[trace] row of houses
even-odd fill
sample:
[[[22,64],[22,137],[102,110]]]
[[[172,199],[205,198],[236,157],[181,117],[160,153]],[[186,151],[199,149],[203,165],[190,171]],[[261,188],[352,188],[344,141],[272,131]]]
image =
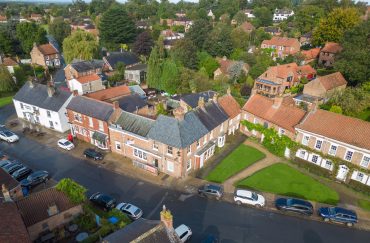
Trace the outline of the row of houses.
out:
[[[370,164],[370,123],[356,118],[350,117],[319,109],[313,109],[307,112],[297,107],[285,102],[284,97],[276,97],[272,99],[255,93],[247,102],[242,109],[242,119],[255,124],[260,124],[267,128],[274,128],[281,135],[286,135],[303,146],[298,150],[295,156],[328,170],[333,172],[334,164],[330,157],[331,156],[356,166],[351,175],[348,174],[350,171],[349,167],[343,162],[336,173],[337,179],[344,181],[351,179],[370,186],[369,174]],[[241,126],[241,131],[247,135],[261,137],[257,131],[249,131],[246,126]]]

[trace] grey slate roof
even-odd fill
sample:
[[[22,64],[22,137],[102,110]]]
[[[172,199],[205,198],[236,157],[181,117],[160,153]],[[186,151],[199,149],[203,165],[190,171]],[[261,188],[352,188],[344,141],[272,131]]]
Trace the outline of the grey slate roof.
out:
[[[148,118],[144,117],[138,115],[123,111],[119,118],[118,119],[115,123],[117,125],[122,129],[131,133],[136,134],[143,137],[146,137],[153,125],[154,125],[155,121]]]
[[[174,230],[168,230],[161,221],[157,220],[149,220],[141,218],[132,223],[117,231],[105,237],[102,241],[109,243],[121,243],[126,242],[128,243],[133,241],[143,243],[180,243],[181,241]]]
[[[222,108],[217,104],[212,101],[211,102],[207,102],[203,108],[197,107],[194,111],[200,120],[208,130],[208,131],[212,131],[215,128],[220,125],[227,120],[228,120],[228,116]]]
[[[105,63],[101,60],[97,60],[93,59],[95,60],[84,61],[80,61],[82,60],[72,62],[71,65],[76,71],[81,72],[85,72],[90,70],[102,68],[104,64]]]
[[[55,94],[50,98],[47,91],[48,87],[45,85],[34,83],[33,89],[30,82],[26,82],[22,87],[16,94],[13,99],[21,102],[45,109],[53,111],[58,112],[61,108],[73,94],[69,92],[64,90],[56,90]]]
[[[152,139],[176,148],[185,148],[201,138],[208,133],[207,129],[195,114],[193,110],[185,114],[184,118],[181,122],[175,118],[162,115],[158,117],[154,125],[150,130],[147,136]]]
[[[141,62],[140,61],[139,59],[134,53],[130,52],[125,51],[121,52],[111,52],[108,56],[104,57],[104,58],[114,70],[115,68],[117,63],[119,62],[123,62],[126,66],[129,65],[130,65]]]
[[[135,70],[146,71],[147,69],[147,64],[137,64],[131,67],[126,68],[126,70]]]
[[[68,103],[67,109],[83,114],[87,116],[95,118],[104,121],[108,121],[110,117],[113,112],[113,107],[111,104],[100,101],[99,101],[82,96],[75,96],[75,98],[74,96],[69,104]]]
[[[130,112],[135,112],[136,110],[141,108],[147,105],[146,101],[138,95],[136,94],[132,94],[134,95],[128,95],[123,97],[118,100],[119,106],[122,110]]]
[[[139,96],[146,97],[146,94],[144,90],[138,85],[133,85],[129,86],[129,88],[131,92],[131,93],[141,95]]]
[[[194,108],[198,106],[198,102],[200,97],[203,97],[205,102],[209,102],[207,101],[212,98],[216,93],[215,91],[205,91],[203,92],[190,94],[182,96],[181,99],[182,100],[191,107]]]

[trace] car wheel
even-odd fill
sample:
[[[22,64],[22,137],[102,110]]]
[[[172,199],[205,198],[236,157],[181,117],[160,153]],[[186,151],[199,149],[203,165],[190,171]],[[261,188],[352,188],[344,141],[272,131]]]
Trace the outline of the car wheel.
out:
[[[324,218],[325,223],[326,222],[329,222],[329,218]]]
[[[352,227],[353,225],[354,224],[349,222],[345,224],[349,227]]]
[[[242,204],[241,201],[237,200],[239,201],[236,201],[237,206],[238,205],[241,205]]]
[[[87,156],[88,155],[84,154],[84,157],[87,158]]]
[[[93,160],[96,161],[98,159],[94,157]]]
[[[255,206],[256,208],[260,208],[263,207],[259,204],[256,204]]]

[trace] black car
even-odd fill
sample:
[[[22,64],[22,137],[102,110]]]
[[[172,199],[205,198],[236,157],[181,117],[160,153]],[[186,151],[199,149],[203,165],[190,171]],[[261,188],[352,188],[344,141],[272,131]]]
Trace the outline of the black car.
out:
[[[108,211],[112,209],[116,206],[116,199],[106,194],[105,194],[98,192],[96,193],[94,193],[89,199],[93,204],[99,207],[100,207],[106,211]]]
[[[214,184],[207,184],[198,189],[198,194],[205,197],[213,197],[217,199],[218,201],[223,195],[223,190],[222,186]]]
[[[275,205],[277,209],[284,211],[288,211],[297,213],[305,215],[312,215],[313,213],[313,207],[311,203],[307,201],[302,200],[293,198],[280,198],[275,201]]]
[[[19,163],[12,163],[2,168],[8,173],[11,174],[16,171],[22,168],[23,167],[25,166]]]
[[[25,166],[20,169],[16,171],[12,174],[12,177],[17,180],[20,181],[22,180],[28,176],[32,173],[32,170],[29,168]]]
[[[99,152],[94,149],[90,148],[89,148],[85,150],[83,154],[84,154],[85,157],[87,157],[91,158],[95,160],[102,160],[103,158],[103,154]]]
[[[46,182],[49,178],[49,173],[46,171],[36,171],[31,174],[25,179],[21,180],[21,186],[31,188],[41,183]]]

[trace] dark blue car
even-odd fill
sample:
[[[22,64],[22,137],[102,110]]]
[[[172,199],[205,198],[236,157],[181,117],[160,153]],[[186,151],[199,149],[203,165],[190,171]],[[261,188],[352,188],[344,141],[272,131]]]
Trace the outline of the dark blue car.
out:
[[[277,209],[284,211],[288,211],[305,215],[312,215],[313,213],[313,207],[311,203],[307,201],[302,200],[293,198],[279,198],[275,201],[275,205]]]
[[[353,224],[357,223],[358,220],[357,215],[354,211],[338,207],[321,207],[318,212],[320,216],[325,220],[323,221],[331,221],[345,224],[348,226],[353,226]]]

